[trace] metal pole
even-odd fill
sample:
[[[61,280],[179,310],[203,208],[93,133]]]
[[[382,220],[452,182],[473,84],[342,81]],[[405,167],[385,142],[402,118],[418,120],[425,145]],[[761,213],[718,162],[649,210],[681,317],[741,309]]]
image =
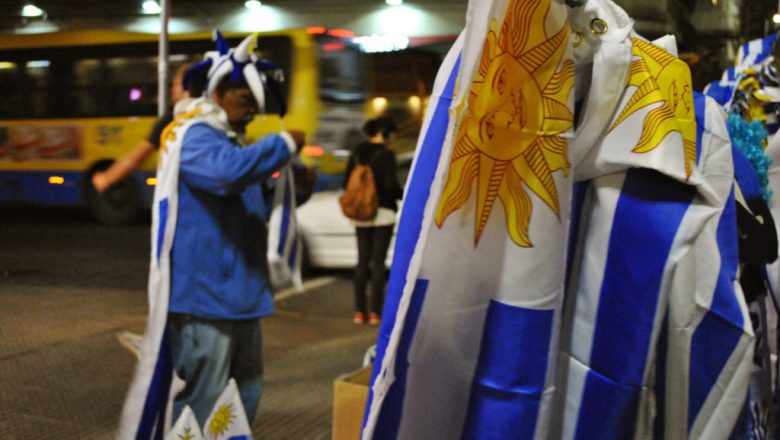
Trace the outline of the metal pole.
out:
[[[162,116],[169,111],[170,103],[170,96],[168,84],[168,70],[169,40],[168,26],[170,15],[170,4],[169,0],[160,0],[161,13],[160,11],[161,29],[159,39],[158,83],[158,116]]]

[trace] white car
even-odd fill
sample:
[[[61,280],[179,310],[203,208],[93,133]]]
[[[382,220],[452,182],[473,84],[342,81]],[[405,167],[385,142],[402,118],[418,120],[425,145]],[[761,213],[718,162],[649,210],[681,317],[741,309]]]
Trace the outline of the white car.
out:
[[[342,214],[338,199],[343,191],[340,187],[314,193],[309,200],[297,209],[297,217],[303,238],[305,263],[310,267],[323,268],[354,268],[357,263],[357,242],[355,228],[350,221]],[[408,175],[413,157],[413,153],[405,153],[398,156],[398,175],[399,183],[403,186]],[[389,267],[392,260],[395,235],[390,244],[385,266]]]

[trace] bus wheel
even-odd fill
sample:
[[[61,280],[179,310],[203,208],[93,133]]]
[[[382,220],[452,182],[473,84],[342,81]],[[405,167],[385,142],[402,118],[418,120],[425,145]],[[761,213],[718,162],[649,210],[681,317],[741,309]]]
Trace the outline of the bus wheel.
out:
[[[137,186],[131,176],[126,177],[113,185],[102,193],[97,192],[91,183],[93,173],[109,168],[111,162],[105,162],[94,167],[88,175],[85,184],[85,196],[90,210],[95,219],[102,223],[109,225],[122,225],[129,224],[138,219],[142,210],[142,204]]]

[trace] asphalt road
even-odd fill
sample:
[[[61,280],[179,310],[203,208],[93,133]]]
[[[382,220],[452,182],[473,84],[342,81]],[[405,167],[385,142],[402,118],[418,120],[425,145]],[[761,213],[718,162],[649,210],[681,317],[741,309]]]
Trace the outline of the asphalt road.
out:
[[[118,336],[125,332],[142,333],[146,319],[146,282],[149,260],[149,222],[115,228],[97,224],[82,210],[0,206],[0,403],[0,439],[47,438],[114,439],[124,397],[136,362],[134,355],[118,342]],[[376,328],[351,324],[351,286],[348,272],[317,272],[306,277],[311,288],[304,294],[287,296],[277,302],[277,315],[263,320],[265,376],[265,391],[258,416],[252,428],[256,439],[330,439],[333,379],[360,366],[365,350],[375,342]]]

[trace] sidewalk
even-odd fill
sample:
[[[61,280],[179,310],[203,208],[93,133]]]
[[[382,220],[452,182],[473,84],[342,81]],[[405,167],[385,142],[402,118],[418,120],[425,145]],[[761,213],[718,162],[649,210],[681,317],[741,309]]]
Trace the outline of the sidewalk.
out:
[[[146,292],[137,290],[89,289],[10,285],[0,283],[0,434],[1,439],[51,438],[113,439],[122,405],[136,362],[132,353],[120,345],[115,336],[124,331],[142,333],[146,317]],[[360,367],[365,350],[375,342],[377,327],[357,326],[351,323],[351,281],[342,273],[330,280],[320,280],[305,294],[289,296],[277,301],[277,315],[263,321],[264,339],[265,391],[253,429],[255,439],[330,439],[333,378]]]

